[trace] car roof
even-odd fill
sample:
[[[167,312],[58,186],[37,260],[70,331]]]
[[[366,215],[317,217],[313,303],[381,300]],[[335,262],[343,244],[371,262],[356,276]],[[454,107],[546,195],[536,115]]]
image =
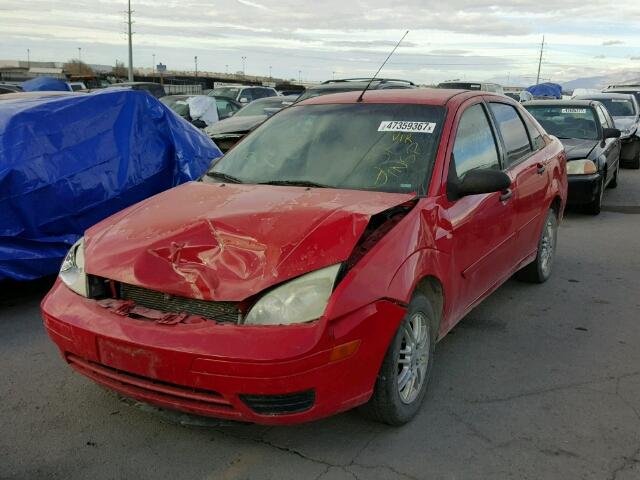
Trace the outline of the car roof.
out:
[[[492,95],[488,92],[448,89],[427,88],[425,89],[395,89],[367,90],[363,98],[361,103],[389,103],[437,105],[444,106],[454,97],[461,102],[469,98],[476,96],[491,97],[509,102],[513,102],[513,100],[501,95]],[[361,93],[361,90],[319,96],[310,98],[297,103],[296,105],[327,104],[351,104],[356,103]]]
[[[590,99],[576,99],[574,100],[534,100],[523,103],[523,106],[556,106],[579,107],[591,107],[595,104],[600,103],[596,100]]]
[[[615,98],[622,99],[628,99],[633,98],[633,94],[615,93],[596,93],[590,94],[580,95],[575,98],[580,99],[617,99]]]

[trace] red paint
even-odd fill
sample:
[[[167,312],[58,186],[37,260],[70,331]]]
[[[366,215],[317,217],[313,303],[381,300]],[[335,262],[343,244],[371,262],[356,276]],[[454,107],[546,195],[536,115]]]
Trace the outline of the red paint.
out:
[[[446,179],[457,123],[463,110],[482,100],[494,100],[517,105],[505,98],[482,93],[441,90],[392,90],[367,92],[364,102],[437,104],[447,106],[447,115],[428,193],[406,214],[389,222],[386,235],[372,234],[352,256],[371,216],[412,200],[412,195],[278,186],[188,184],[165,192],[117,214],[90,229],[85,236],[86,271],[93,274],[163,292],[205,300],[238,301],[254,298],[266,289],[301,274],[352,258],[353,264],[332,294],[324,316],[312,323],[289,326],[257,327],[163,317],[159,312],[139,310],[141,318],[117,314],[118,303],[107,307],[73,293],[59,281],[41,303],[47,331],[73,368],[96,381],[138,399],[199,414],[271,424],[297,423],[330,415],[364,403],[371,395],[378,369],[418,281],[431,276],[441,284],[444,296],[440,337],[453,327],[466,313],[533,257],[545,214],[557,198],[562,216],[567,188],[564,153],[558,141],[546,136],[547,146],[507,172],[512,179],[513,198],[501,203],[499,193],[470,196],[452,202],[446,195]],[[240,399],[239,395],[296,393],[314,388],[317,401],[309,411],[279,417],[255,414]],[[357,93],[312,98],[304,103],[355,103]],[[544,163],[545,174],[535,172]]]

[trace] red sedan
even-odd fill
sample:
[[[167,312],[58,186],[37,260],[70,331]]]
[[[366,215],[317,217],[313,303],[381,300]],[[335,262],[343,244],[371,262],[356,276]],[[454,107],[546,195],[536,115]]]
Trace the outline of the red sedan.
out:
[[[359,406],[372,417],[390,424],[404,424],[416,414],[424,398],[434,359],[435,344],[469,311],[515,273],[527,281],[544,282],[552,272],[558,225],[563,215],[567,192],[566,163],[563,148],[522,108],[509,98],[484,92],[413,89],[347,93],[317,97],[281,111],[249,135],[208,171],[200,181],[176,187],[131,207],[92,227],[69,251],[55,286],[41,303],[46,329],[71,367],[96,382],[131,397],[165,407],[210,416],[268,424],[287,424],[312,420]]]

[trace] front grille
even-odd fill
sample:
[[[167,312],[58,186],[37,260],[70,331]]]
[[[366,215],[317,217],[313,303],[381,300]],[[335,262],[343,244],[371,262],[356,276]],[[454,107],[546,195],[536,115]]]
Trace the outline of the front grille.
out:
[[[258,414],[267,415],[283,415],[303,412],[312,408],[315,402],[315,390],[308,390],[306,391],[289,394],[271,395],[240,395],[241,400],[251,409]]]
[[[206,319],[214,320],[220,322],[227,322],[238,323],[240,315],[235,303],[231,302],[219,302],[193,299],[185,297],[169,295],[161,292],[140,287],[124,283],[120,283],[120,295],[122,300],[132,300],[138,305],[163,312],[172,313],[186,313],[192,315],[200,316]]]

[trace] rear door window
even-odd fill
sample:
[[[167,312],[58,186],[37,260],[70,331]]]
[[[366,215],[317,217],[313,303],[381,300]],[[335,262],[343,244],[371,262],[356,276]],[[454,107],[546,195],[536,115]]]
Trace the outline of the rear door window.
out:
[[[462,180],[467,172],[476,169],[488,169],[501,170],[496,141],[484,108],[480,103],[468,108],[463,114],[458,125],[453,152],[453,160],[458,181]]]
[[[490,108],[493,114],[503,139],[506,150],[506,158],[507,166],[517,163],[532,152],[532,148],[529,139],[525,125],[514,107],[510,105],[499,103],[490,103]]]

